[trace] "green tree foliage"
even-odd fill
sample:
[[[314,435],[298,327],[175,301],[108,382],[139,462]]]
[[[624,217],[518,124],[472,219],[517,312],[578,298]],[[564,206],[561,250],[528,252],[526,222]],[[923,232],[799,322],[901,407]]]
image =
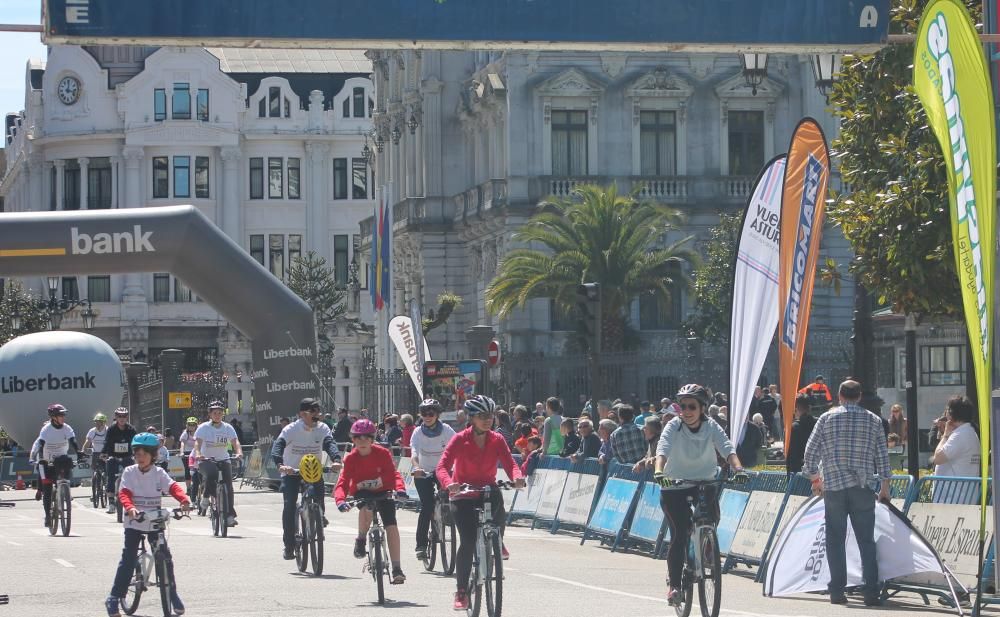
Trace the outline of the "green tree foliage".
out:
[[[828,210],[829,218],[841,227],[856,256],[850,268],[859,281],[877,297],[878,303],[891,305],[896,312],[956,316],[962,308],[952,246],[945,166],[943,156],[912,85],[913,45],[889,45],[873,55],[849,56],[844,58],[843,73],[830,94],[831,105],[842,126],[839,137],[832,144],[834,156],[839,159],[842,177],[850,189],[835,197]],[[890,33],[915,33],[926,0],[893,0]],[[978,15],[982,5],[976,0],[965,0],[973,16]]]
[[[693,281],[694,309],[683,327],[688,333],[709,342],[729,339],[733,296],[733,272],[738,241],[745,212],[720,215],[719,224],[712,229],[704,261],[694,272]]]
[[[628,325],[628,306],[639,294],[652,293],[665,303],[676,289],[690,283],[681,272],[698,257],[688,246],[690,236],[659,249],[662,235],[680,225],[682,219],[679,211],[660,204],[637,200],[635,194],[619,195],[615,185],[604,187],[589,185],[578,187],[571,198],[539,203],[539,211],[514,236],[514,241],[527,246],[509,252],[501,264],[498,274],[486,291],[486,309],[501,317],[506,317],[533,298],[552,298],[558,309],[567,314],[574,312],[578,284],[585,282],[598,282],[602,291],[602,331],[603,349],[610,351],[622,348]]]
[[[44,308],[38,306],[36,298],[26,291],[20,282],[15,280],[7,283],[0,301],[0,346],[16,337],[36,332],[47,330],[49,326],[48,315]],[[15,307],[21,318],[21,327],[15,331],[11,327],[11,316],[15,311]]]
[[[317,330],[320,356],[331,354],[333,350],[332,342],[329,338],[326,325],[332,323],[346,313],[345,301],[346,293],[342,285],[337,282],[334,269],[328,266],[326,260],[311,250],[303,256],[296,258],[289,269],[288,286],[313,309]]]
[[[432,309],[427,316],[422,318],[422,326],[423,334],[426,335],[432,330],[445,324],[453,313],[462,307],[462,297],[450,291],[445,291],[437,297],[438,309]]]

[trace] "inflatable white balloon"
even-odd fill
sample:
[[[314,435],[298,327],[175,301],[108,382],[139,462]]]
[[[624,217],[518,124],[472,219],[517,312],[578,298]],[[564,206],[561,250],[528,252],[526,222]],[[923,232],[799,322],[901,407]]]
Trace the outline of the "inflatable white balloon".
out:
[[[21,447],[29,448],[36,438],[43,422],[47,420],[47,406],[52,403],[61,403],[69,410],[67,421],[77,433],[78,442],[81,446],[87,430],[93,425],[92,418],[99,409],[108,415],[122,403],[122,366],[116,352],[100,338],[84,333],[69,331],[51,331],[30,334],[13,339],[0,348],[0,424]]]

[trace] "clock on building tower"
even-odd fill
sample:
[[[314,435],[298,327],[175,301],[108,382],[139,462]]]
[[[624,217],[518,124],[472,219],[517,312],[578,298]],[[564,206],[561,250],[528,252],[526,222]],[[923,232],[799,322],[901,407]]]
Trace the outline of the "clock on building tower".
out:
[[[81,82],[76,78],[71,76],[67,76],[60,81],[57,88],[57,93],[61,102],[66,105],[71,105],[77,102],[80,96],[81,90]]]

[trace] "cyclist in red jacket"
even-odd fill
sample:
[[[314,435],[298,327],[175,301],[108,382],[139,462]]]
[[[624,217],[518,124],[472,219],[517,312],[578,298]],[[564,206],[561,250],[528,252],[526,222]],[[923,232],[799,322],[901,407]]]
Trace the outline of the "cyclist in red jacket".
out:
[[[435,471],[441,486],[454,495],[461,491],[463,483],[476,487],[495,486],[498,463],[519,488],[524,487],[524,480],[520,469],[516,466],[504,437],[492,430],[496,405],[489,397],[478,395],[465,401],[463,407],[471,423],[470,427],[456,434],[445,449]],[[454,517],[460,540],[456,558],[456,572],[457,588],[453,608],[458,611],[468,608],[468,595],[465,587],[469,579],[478,523],[476,509],[476,500],[468,498],[453,498]],[[489,492],[494,522],[503,531],[505,516],[502,494],[498,490]],[[503,549],[505,559],[507,549]]]
[[[406,494],[405,486],[389,450],[374,443],[377,428],[369,419],[363,418],[355,422],[350,430],[353,448],[343,461],[343,467],[334,490],[334,499],[340,512],[346,512],[351,508],[346,502],[348,497],[369,497],[389,492],[393,492],[405,498]],[[379,501],[377,508],[386,532],[392,569],[392,584],[402,584],[406,580],[401,568],[400,553],[400,536],[397,524],[395,502],[390,499]],[[354,556],[359,559],[366,557],[366,535],[373,518],[373,513],[366,508],[360,508],[358,514],[358,535],[355,542]]]

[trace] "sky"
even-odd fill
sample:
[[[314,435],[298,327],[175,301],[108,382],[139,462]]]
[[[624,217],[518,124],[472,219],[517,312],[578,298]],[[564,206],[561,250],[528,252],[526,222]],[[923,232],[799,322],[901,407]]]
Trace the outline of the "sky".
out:
[[[18,112],[24,108],[24,89],[26,64],[29,58],[45,59],[47,53],[38,33],[22,33],[0,32],[0,117],[9,112]],[[41,0],[0,0],[0,24],[40,24]]]

